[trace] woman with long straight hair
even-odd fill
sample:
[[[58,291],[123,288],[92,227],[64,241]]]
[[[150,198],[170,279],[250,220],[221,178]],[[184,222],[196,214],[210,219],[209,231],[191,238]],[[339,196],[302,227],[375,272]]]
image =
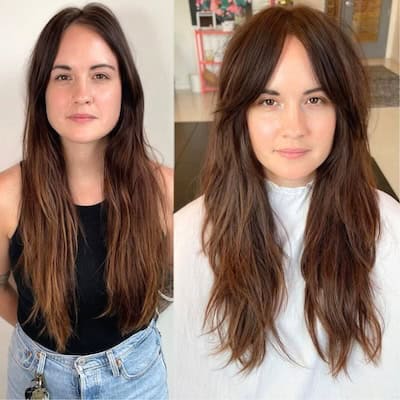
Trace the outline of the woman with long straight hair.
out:
[[[166,371],[160,347],[160,335],[156,326],[157,310],[160,297],[168,283],[172,210],[172,172],[152,159],[143,130],[144,100],[140,79],[124,34],[115,16],[104,6],[93,3],[81,8],[66,8],[57,13],[46,25],[38,38],[31,57],[28,75],[27,112],[23,143],[23,157],[22,162],[0,174],[0,292],[1,316],[16,327],[10,343],[8,374],[8,398],[82,398],[167,399]],[[18,295],[7,281],[11,270],[15,279]]]
[[[376,190],[371,168],[367,134],[369,107],[368,79],[354,44],[326,14],[306,7],[272,7],[257,14],[236,31],[227,46],[220,73],[215,117],[203,174],[203,195],[177,213],[174,225],[175,305],[175,337],[185,352],[176,357],[176,376],[184,376],[173,389],[178,398],[207,399],[388,399],[400,396],[398,373],[400,324],[400,205],[389,196]]]

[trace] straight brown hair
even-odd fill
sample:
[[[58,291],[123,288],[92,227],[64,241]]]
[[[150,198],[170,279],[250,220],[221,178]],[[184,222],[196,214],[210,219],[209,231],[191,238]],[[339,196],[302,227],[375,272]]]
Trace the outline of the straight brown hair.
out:
[[[265,88],[279,60],[286,38],[292,34],[305,46],[320,85],[335,106],[337,119],[332,151],[316,172],[304,236],[304,248],[301,260],[301,270],[305,283],[304,316],[310,336],[320,357],[329,364],[333,376],[346,369],[350,353],[355,344],[360,345],[368,361],[378,362],[382,344],[382,322],[374,301],[374,287],[371,274],[375,261],[376,242],[380,231],[380,218],[370,161],[367,134],[369,107],[368,80],[355,45],[328,16],[311,8],[298,6],[292,8],[274,7],[266,9],[257,14],[235,32],[227,47],[220,73],[215,126],[210,136],[208,152],[202,178],[206,215],[203,227],[203,248],[208,257],[215,278],[204,320],[204,327],[219,334],[220,344],[217,350],[230,352],[229,362],[239,362],[243,371],[248,372],[260,365],[274,342],[290,358],[275,323],[287,296],[283,266],[284,259],[266,189],[263,167],[252,150],[245,114]],[[317,335],[318,321],[327,335],[326,346],[320,342]]]
[[[71,24],[79,24],[89,28],[99,34],[117,57],[122,87],[122,100],[120,116],[116,125],[108,135],[108,141],[104,156],[104,207],[107,214],[106,242],[107,252],[105,279],[108,297],[108,305],[103,315],[114,315],[118,317],[121,334],[127,334],[148,324],[155,313],[158,300],[158,292],[163,286],[167,255],[164,185],[159,165],[150,159],[150,149],[145,140],[143,127],[144,99],[142,86],[127,41],[117,20],[110,10],[99,4],[91,3],[82,8],[66,8],[55,15],[47,24],[41,33],[32,54],[28,76],[27,113],[23,140],[22,187],[21,215],[19,229],[23,244],[23,251],[19,264],[33,291],[35,302],[30,318],[37,318],[39,311],[44,319],[46,330],[55,341],[58,351],[64,351],[67,342],[73,331],[72,321],[76,307],[76,279],[75,264],[79,226],[76,210],[72,200],[68,184],[62,146],[59,136],[50,125],[46,113],[45,93],[53,65],[63,33]]]

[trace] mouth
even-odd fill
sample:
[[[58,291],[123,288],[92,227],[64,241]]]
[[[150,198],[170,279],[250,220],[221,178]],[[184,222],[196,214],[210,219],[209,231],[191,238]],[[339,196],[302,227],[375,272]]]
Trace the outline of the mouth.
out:
[[[279,149],[275,150],[279,155],[285,158],[290,159],[295,159],[300,158],[304,156],[310,151],[309,149],[297,148],[282,148],[284,149]]]
[[[93,115],[89,114],[83,114],[78,113],[70,115],[66,118],[75,122],[82,123],[89,122],[94,120],[98,118],[97,117]]]

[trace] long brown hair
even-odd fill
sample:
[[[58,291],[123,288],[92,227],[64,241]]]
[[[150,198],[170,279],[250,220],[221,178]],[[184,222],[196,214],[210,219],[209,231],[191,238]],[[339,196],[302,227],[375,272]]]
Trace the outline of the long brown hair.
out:
[[[274,342],[290,357],[281,340],[275,321],[287,296],[283,266],[283,255],[266,189],[264,172],[251,147],[245,113],[262,92],[270,78],[278,61],[287,35],[294,35],[304,45],[321,86],[335,106],[337,119],[332,151],[316,172],[305,229],[301,269],[305,284],[304,316],[310,336],[320,357],[329,364],[333,376],[345,369],[354,343],[360,345],[368,360],[376,362],[381,352],[382,323],[374,302],[374,290],[371,273],[375,260],[375,244],[380,230],[379,213],[371,168],[367,137],[369,102],[368,80],[355,46],[329,17],[318,11],[305,7],[284,8],[272,7],[257,14],[234,34],[227,47],[220,74],[215,125],[210,138],[208,154],[203,174],[203,184],[206,215],[203,227],[203,248],[209,259],[215,277],[204,321],[210,331],[216,331],[220,338],[219,351],[230,351],[230,362],[239,362],[246,373],[259,365],[267,354],[268,346]],[[326,346],[319,341],[317,334],[317,320],[328,336]]]
[[[19,228],[24,248],[19,264],[24,270],[25,277],[34,292],[35,302],[30,318],[36,318],[39,312],[43,315],[47,331],[54,340],[59,351],[63,351],[73,331],[72,317],[76,309],[76,283],[75,264],[79,226],[76,210],[71,197],[66,174],[66,167],[60,138],[50,125],[46,115],[45,93],[56,54],[64,31],[72,24],[81,24],[97,32],[108,45],[117,57],[122,87],[122,102],[119,120],[109,135],[104,157],[104,205],[107,215],[106,245],[107,251],[105,278],[108,296],[108,305],[103,315],[118,315],[121,333],[126,334],[147,324],[155,314],[158,298],[158,291],[162,285],[167,258],[165,231],[166,222],[163,183],[159,166],[149,158],[149,148],[144,137],[143,124],[144,104],[143,89],[127,41],[117,20],[110,10],[100,4],[89,4],[82,9],[68,7],[56,14],[47,24],[41,33],[32,54],[28,76],[27,115],[25,126],[22,171],[22,197],[20,223]]]

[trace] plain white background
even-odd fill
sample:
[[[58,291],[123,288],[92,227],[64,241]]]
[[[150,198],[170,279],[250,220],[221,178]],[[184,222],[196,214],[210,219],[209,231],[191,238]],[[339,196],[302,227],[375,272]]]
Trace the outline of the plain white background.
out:
[[[166,165],[172,167],[174,158],[173,149],[173,39],[174,7],[173,0],[115,0],[109,1],[100,1],[111,8],[118,18],[127,37],[143,84],[145,96],[145,128],[150,144],[160,152],[160,157]],[[36,2],[21,0],[16,2],[0,0],[0,49],[1,53],[0,72],[0,171],[19,161],[21,156],[21,145],[24,120],[26,69],[33,46],[40,32],[49,19],[58,11],[67,6],[82,6],[88,1],[43,0]],[[8,342],[12,328],[0,318],[0,399],[5,397],[6,374]],[[167,360],[170,353],[169,336],[172,326],[170,308],[160,318],[160,329],[163,334],[164,348]]]
[[[173,167],[173,0],[152,0],[148,1],[134,0],[101,1],[110,7],[117,16],[129,41],[145,92],[145,129],[150,142],[162,155],[165,164]],[[21,136],[23,128],[25,100],[26,67],[35,42],[40,32],[46,23],[58,10],[69,5],[80,6],[88,2],[83,1],[69,2],[62,0],[45,0],[38,2],[23,0],[12,2],[0,0],[0,49],[1,53],[0,78],[0,171],[20,160],[21,150]]]

